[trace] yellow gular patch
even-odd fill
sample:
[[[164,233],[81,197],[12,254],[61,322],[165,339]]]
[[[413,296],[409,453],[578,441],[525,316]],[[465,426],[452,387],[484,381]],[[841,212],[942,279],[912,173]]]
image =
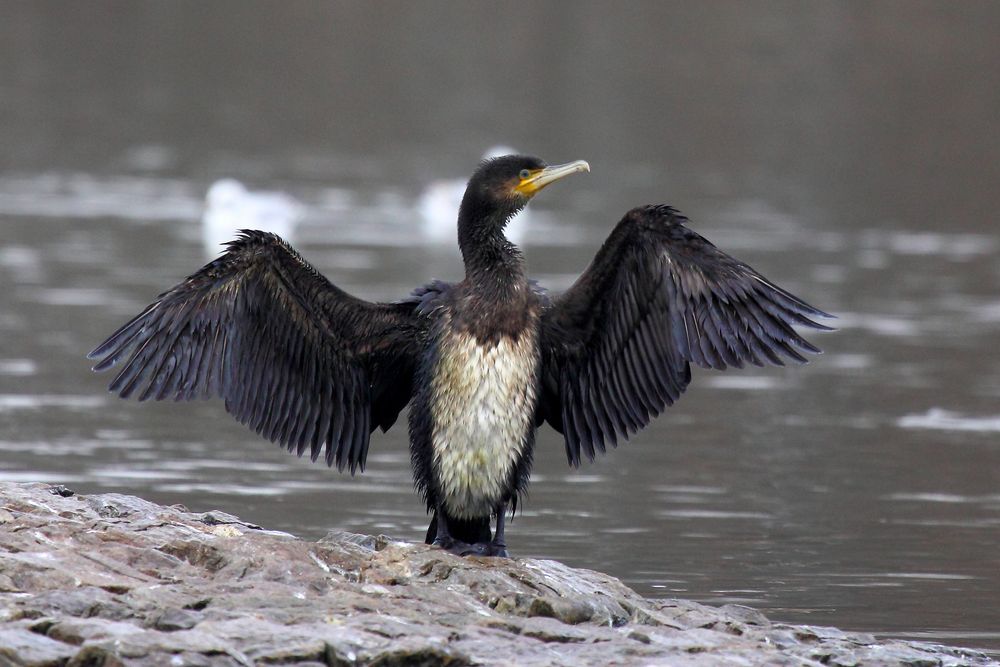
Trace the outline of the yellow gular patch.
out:
[[[544,170],[540,169],[524,170],[528,172],[527,176],[521,175],[518,179],[518,183],[514,188],[515,191],[523,196],[530,197],[539,191],[543,186],[539,186],[538,175]]]

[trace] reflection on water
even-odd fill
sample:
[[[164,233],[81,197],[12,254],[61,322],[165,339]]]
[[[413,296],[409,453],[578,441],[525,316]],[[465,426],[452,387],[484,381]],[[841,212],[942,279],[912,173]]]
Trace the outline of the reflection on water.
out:
[[[457,279],[462,269],[454,244],[423,240],[417,202],[432,182],[467,175],[485,146],[506,140],[556,161],[588,158],[594,174],[538,198],[524,242],[532,274],[553,290],[567,288],[628,206],[666,200],[692,216],[691,227],[837,318],[838,333],[813,337],[827,353],[806,367],[696,374],[688,395],[634,440],[577,472],[567,468],[560,438],[547,428],[540,432],[532,487],[508,534],[513,552],[612,572],[646,594],[753,605],[780,619],[1000,649],[1000,425],[1000,361],[995,350],[1000,317],[996,183],[996,87],[990,78],[1000,57],[997,6],[800,5],[778,9],[734,3],[703,8],[637,3],[617,17],[593,6],[546,3],[496,22],[483,6],[468,11],[495,27],[497,45],[432,7],[405,9],[374,24],[363,10],[246,8],[245,25],[303,48],[251,53],[226,30],[234,17],[211,6],[195,17],[178,5],[137,5],[116,13],[116,26],[139,39],[120,41],[110,22],[82,21],[71,8],[24,3],[2,9],[0,46],[17,56],[0,60],[0,341],[0,480],[63,482],[82,492],[122,491],[197,509],[220,508],[265,526],[315,538],[335,528],[421,540],[428,521],[412,488],[405,428],[374,435],[367,473],[351,478],[286,454],[233,422],[218,403],[124,403],[104,392],[109,377],[92,375],[83,354],[119,324],[203,263],[201,218],[208,185],[230,175],[255,190],[284,191],[302,206],[297,248],[341,287],[369,299],[395,299],[432,277]],[[508,46],[532,35],[538,52],[510,55]],[[412,36],[444,27],[451,38],[422,40]],[[925,105],[931,99],[950,99],[947,111]],[[435,76],[413,77],[414,67],[427,67]],[[369,58],[376,43],[385,60]]]

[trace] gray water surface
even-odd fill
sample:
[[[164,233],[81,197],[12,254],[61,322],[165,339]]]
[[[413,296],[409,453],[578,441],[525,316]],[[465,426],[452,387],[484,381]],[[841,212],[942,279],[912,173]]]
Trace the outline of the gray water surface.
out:
[[[257,188],[289,192],[306,208],[295,246],[339,286],[367,299],[395,299],[432,277],[461,278],[456,249],[422,241],[414,205],[431,180],[467,176],[486,147],[502,141],[555,162],[586,158],[594,170],[549,188],[539,197],[525,249],[533,275],[555,291],[571,284],[624,210],[646,202],[670,202],[692,217],[692,227],[807,301],[838,316],[836,333],[809,335],[826,353],[804,367],[696,373],[687,395],[632,441],[580,470],[568,469],[559,435],[541,430],[530,492],[507,534],[512,552],[610,572],[645,594],[751,605],[778,619],[1000,650],[1000,232],[998,224],[1000,8],[990,3],[836,3],[669,5],[633,2],[613,17],[600,4],[548,3],[507,12],[461,5],[116,5],[105,12],[63,4],[7,5],[0,24],[0,480],[61,482],[81,492],[125,492],[198,510],[220,508],[262,525],[314,539],[335,528],[421,540],[428,520],[412,488],[404,423],[373,438],[367,472],[354,478],[296,458],[253,435],[226,415],[218,401],[184,404],[123,402],[104,391],[110,377],[91,374],[83,354],[161,292],[205,263],[198,222],[205,190],[214,179],[234,175]]]

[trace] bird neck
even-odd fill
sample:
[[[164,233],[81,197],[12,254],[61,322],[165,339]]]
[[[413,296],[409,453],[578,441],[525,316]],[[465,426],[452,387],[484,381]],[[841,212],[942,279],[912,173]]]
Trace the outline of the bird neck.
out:
[[[504,300],[523,292],[523,287],[527,285],[525,266],[523,256],[517,247],[506,239],[502,231],[507,218],[485,219],[478,219],[473,223],[465,215],[461,215],[459,221],[458,239],[466,271],[466,280],[476,291],[489,295],[498,300]]]

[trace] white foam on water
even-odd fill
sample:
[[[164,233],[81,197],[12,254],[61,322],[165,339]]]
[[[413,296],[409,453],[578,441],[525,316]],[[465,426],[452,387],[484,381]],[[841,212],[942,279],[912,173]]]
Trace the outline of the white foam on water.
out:
[[[896,337],[910,337],[917,336],[923,333],[918,322],[903,317],[863,313],[853,313],[837,312],[838,320],[836,324],[838,329],[862,329],[877,335]]]
[[[898,427],[912,429],[928,429],[988,433],[1000,432],[1000,416],[976,417],[970,417],[940,408],[932,408],[923,414],[912,414],[901,417],[896,421]]]
[[[660,516],[670,518],[714,519],[771,519],[773,516],[767,513],[744,511],[692,510],[694,509],[687,509],[683,510],[666,510],[656,513]]]
[[[23,377],[24,376],[30,376],[36,374],[38,369],[37,363],[31,359],[11,358],[13,359],[0,359],[0,375]]]
[[[80,395],[28,394],[0,394],[0,412],[28,409],[51,408],[49,407],[78,409],[99,407],[105,403],[105,396]]]
[[[891,494],[884,497],[890,500],[900,501],[927,502],[951,504],[969,503],[974,504],[983,504],[1000,502],[1000,494],[990,494],[973,496],[947,493],[929,492],[901,492]]]
[[[52,471],[10,471],[0,470],[0,481],[4,482],[23,483],[39,482],[50,483],[75,483],[83,481],[83,477]]]
[[[0,178],[0,215],[10,215],[72,219],[87,219],[112,217],[142,221],[165,220],[194,220],[200,216],[203,206],[193,184],[170,179],[116,175],[103,177],[80,173],[45,172],[36,174],[13,175]]]
[[[742,375],[719,375],[705,378],[705,384],[714,388],[730,390],[768,390],[778,388],[782,386],[781,382],[777,378],[766,376]]]
[[[917,256],[940,255],[956,259],[961,259],[974,256],[990,254],[996,250],[997,242],[995,238],[986,235],[972,234],[951,234],[932,232],[909,232],[902,231],[893,233],[888,236],[886,245],[891,252],[900,255],[913,255]]]

